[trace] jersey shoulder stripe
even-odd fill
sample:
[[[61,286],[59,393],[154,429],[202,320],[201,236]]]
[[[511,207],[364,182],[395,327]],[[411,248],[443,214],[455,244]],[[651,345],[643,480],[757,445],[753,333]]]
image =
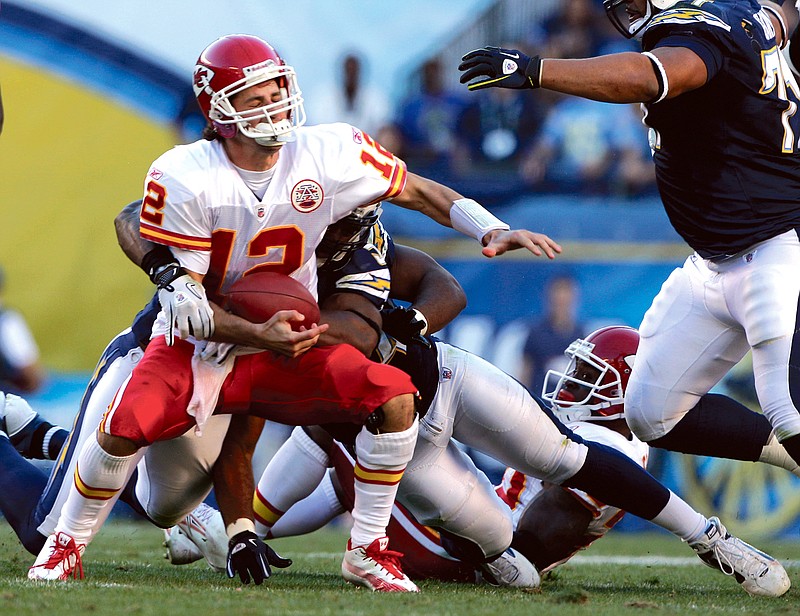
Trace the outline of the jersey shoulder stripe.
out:
[[[648,26],[647,30],[663,25],[671,24],[676,25],[682,25],[704,23],[710,26],[720,28],[728,32],[731,32],[731,26],[719,17],[703,10],[692,8],[675,8],[658,14],[653,18]]]
[[[375,200],[375,203],[385,200],[389,200],[400,194],[404,189],[407,181],[408,175],[406,164],[401,160],[395,157],[396,164],[393,170],[390,181],[390,188],[379,199]]]
[[[178,248],[197,251],[210,251],[212,247],[212,242],[210,238],[199,237],[182,234],[148,224],[140,221],[140,234],[142,238],[156,243],[169,245]]]

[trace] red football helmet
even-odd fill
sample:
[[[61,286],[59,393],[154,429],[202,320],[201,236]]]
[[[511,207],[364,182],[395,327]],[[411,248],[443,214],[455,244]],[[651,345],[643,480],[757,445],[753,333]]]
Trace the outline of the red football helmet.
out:
[[[249,35],[228,35],[214,41],[199,56],[194,72],[193,85],[196,98],[203,113],[221,137],[230,138],[235,135],[237,129],[261,145],[276,147],[294,139],[293,131],[304,124],[306,119],[301,92],[298,86],[294,69],[286,65],[274,48],[260,38]],[[282,99],[256,108],[237,111],[230,101],[235,95],[252,86],[275,79],[280,88]],[[262,120],[253,127],[253,120]]]
[[[622,418],[624,413],[624,396],[639,344],[639,335],[636,329],[624,326],[609,326],[594,331],[584,339],[577,339],[564,352],[571,359],[565,372],[551,370],[546,374],[542,397],[550,403],[555,413],[565,422],[582,420],[601,421]]]

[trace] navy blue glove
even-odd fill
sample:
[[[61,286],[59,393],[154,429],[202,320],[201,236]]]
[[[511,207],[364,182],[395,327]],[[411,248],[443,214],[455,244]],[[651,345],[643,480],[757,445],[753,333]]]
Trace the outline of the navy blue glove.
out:
[[[492,87],[498,87],[514,89],[531,89],[540,87],[540,78],[541,60],[539,56],[530,57],[517,50],[505,49],[497,47],[488,46],[483,48],[471,51],[462,57],[462,62],[457,69],[463,72],[460,78],[461,84],[466,83],[480,77],[485,78],[467,85],[469,90],[477,90]]]
[[[292,564],[291,560],[282,557],[266,544],[252,531],[244,531],[237,534],[229,541],[227,561],[227,574],[229,578],[234,578],[237,572],[243,584],[249,584],[251,577],[256,585],[260,585],[263,581],[271,576],[271,570],[270,565],[280,568],[286,568]]]
[[[428,324],[423,314],[411,308],[401,307],[395,307],[382,311],[382,328],[385,333],[393,337],[404,344],[417,343],[430,347],[430,342],[423,336],[427,331]]]

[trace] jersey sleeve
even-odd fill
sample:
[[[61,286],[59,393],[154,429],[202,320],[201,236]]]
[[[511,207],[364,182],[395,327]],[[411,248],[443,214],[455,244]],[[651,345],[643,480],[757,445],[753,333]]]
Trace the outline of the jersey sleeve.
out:
[[[657,48],[670,47],[681,47],[689,49],[700,57],[707,69],[707,80],[711,80],[722,68],[725,58],[731,47],[731,27],[720,17],[709,12],[695,8],[681,7],[661,12],[652,19],[643,37],[643,49],[650,51]]]
[[[337,133],[340,150],[335,161],[338,184],[334,202],[334,218],[345,216],[356,207],[392,199],[401,193],[405,187],[408,175],[405,163],[382,146],[366,133],[348,124],[339,123],[331,125],[331,132]]]
[[[140,214],[140,234],[143,239],[183,250],[210,253],[213,228],[208,210],[204,205],[201,195],[187,188],[186,183],[179,179],[179,170],[175,169],[168,171],[162,170],[157,160],[150,170],[145,181],[143,202]]]

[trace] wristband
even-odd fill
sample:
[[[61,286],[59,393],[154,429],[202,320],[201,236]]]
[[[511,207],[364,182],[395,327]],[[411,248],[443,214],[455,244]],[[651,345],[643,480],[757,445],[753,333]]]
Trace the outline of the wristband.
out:
[[[157,245],[142,257],[141,267],[155,285],[158,273],[170,265],[177,264],[175,257],[169,248],[164,245]]]
[[[532,89],[541,88],[541,79],[542,59],[538,56],[533,56],[526,67],[525,74]]]
[[[173,262],[164,266],[159,267],[151,277],[152,280],[159,290],[167,288],[170,292],[174,289],[169,288],[171,282],[187,273],[177,262]]]
[[[454,201],[450,210],[450,217],[452,228],[468,236],[473,237],[482,243],[484,237],[489,231],[501,229],[506,230],[510,229],[509,225],[500,220],[473,199],[462,198]]]
[[[253,521],[247,518],[239,518],[234,522],[226,526],[226,533],[229,539],[231,539],[240,533],[248,531],[255,533],[255,525]]]
[[[766,11],[776,18],[779,24],[781,37],[780,49],[784,49],[788,42],[788,33],[786,23],[781,12],[773,7],[768,5],[762,4],[760,8]],[[776,0],[777,5],[782,5],[782,0]]]

